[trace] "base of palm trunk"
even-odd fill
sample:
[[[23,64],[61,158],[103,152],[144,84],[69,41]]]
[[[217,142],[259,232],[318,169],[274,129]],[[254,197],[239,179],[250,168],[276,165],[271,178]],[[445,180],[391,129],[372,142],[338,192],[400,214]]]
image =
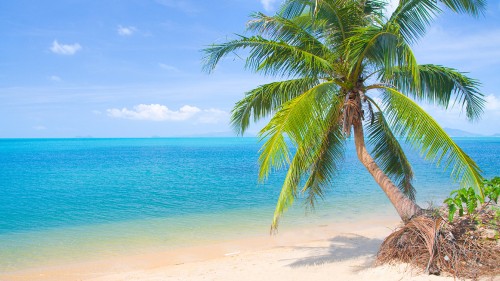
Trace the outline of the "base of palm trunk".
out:
[[[451,275],[455,277],[476,279],[480,277],[491,276],[496,276],[500,274],[500,247],[498,233],[498,221],[495,225],[495,214],[486,212],[478,218],[468,217],[460,218],[453,223],[449,223],[439,215],[423,214],[412,219],[386,238],[382,244],[377,256],[377,264],[394,263],[405,263],[430,274],[441,275]],[[486,235],[493,230],[497,235],[493,237]]]

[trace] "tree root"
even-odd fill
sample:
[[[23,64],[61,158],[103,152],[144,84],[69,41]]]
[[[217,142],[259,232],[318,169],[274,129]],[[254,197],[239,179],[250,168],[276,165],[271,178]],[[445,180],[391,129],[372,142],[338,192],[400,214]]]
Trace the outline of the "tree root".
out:
[[[471,217],[457,218],[454,223],[448,223],[440,216],[422,215],[414,218],[387,237],[382,244],[377,256],[377,264],[401,262],[407,263],[428,273],[438,275],[442,273],[461,278],[477,279],[481,277],[500,275],[500,246],[497,235],[493,238],[486,235],[486,231],[494,231],[498,234],[498,218],[487,212]]]

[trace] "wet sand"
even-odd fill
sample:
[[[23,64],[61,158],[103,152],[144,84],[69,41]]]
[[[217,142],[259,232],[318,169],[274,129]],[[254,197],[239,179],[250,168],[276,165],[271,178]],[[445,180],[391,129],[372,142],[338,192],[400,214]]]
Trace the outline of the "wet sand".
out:
[[[417,274],[415,270],[408,269],[405,265],[374,267],[373,262],[378,249],[384,238],[400,224],[396,217],[387,217],[378,219],[317,225],[305,228],[289,229],[272,236],[265,233],[261,235],[237,240],[224,241],[192,247],[187,247],[170,250],[151,251],[146,253],[125,255],[104,259],[90,260],[47,267],[27,269],[14,272],[0,273],[0,280],[78,280],[105,281],[128,280],[311,280],[444,280],[448,278]]]

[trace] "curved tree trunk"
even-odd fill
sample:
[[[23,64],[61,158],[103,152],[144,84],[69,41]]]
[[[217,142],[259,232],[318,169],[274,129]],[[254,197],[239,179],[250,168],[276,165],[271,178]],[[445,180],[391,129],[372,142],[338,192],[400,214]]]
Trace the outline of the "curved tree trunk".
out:
[[[423,211],[418,205],[402,193],[399,189],[380,168],[368,152],[365,145],[364,136],[361,120],[357,122],[353,122],[355,144],[358,158],[370,173],[385,193],[397,211],[402,220],[406,222],[414,216],[419,214]]]

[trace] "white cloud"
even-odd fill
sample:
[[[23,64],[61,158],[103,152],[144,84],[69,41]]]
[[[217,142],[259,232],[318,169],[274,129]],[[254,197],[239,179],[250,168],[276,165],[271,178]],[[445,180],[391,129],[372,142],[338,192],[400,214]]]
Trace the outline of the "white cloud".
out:
[[[59,44],[57,40],[54,40],[52,45],[50,49],[53,53],[57,54],[66,55],[72,55],[76,53],[78,51],[82,49],[81,45],[77,43],[73,44]]]
[[[158,63],[159,67],[165,70],[172,72],[180,72],[179,69],[174,66],[162,63]]]
[[[118,109],[107,109],[108,116],[115,118],[120,118],[136,120],[164,121],[181,121],[186,120],[190,118],[197,113],[201,111],[201,109],[192,106],[186,105],[182,107],[178,110],[172,110],[167,107],[163,105],[157,104],[152,104],[148,105],[144,104],[140,104],[135,106],[130,110],[126,108]]]
[[[48,129],[44,126],[42,125],[36,125],[38,126],[34,126],[33,129],[39,131]]]
[[[138,30],[136,28],[132,26],[126,27],[119,25],[117,29],[118,34],[121,36],[130,36]]]
[[[156,121],[180,121],[193,120],[197,123],[214,124],[218,123],[222,121],[226,122],[230,114],[225,111],[215,108],[205,109],[201,109],[195,106],[185,105],[177,110],[170,110],[167,106],[159,104],[139,104],[130,109],[126,108],[118,109],[116,108],[108,109],[107,113],[109,117],[135,120]]]
[[[261,4],[262,4],[264,9],[269,12],[270,10],[271,12],[274,8],[274,4],[278,1],[276,0],[260,0]]]
[[[489,95],[485,97],[486,102],[485,109],[487,111],[499,111],[500,114],[500,99],[498,98],[494,95]]]
[[[49,80],[57,82],[63,81],[62,80],[59,76],[55,75],[53,75],[49,77]]]

